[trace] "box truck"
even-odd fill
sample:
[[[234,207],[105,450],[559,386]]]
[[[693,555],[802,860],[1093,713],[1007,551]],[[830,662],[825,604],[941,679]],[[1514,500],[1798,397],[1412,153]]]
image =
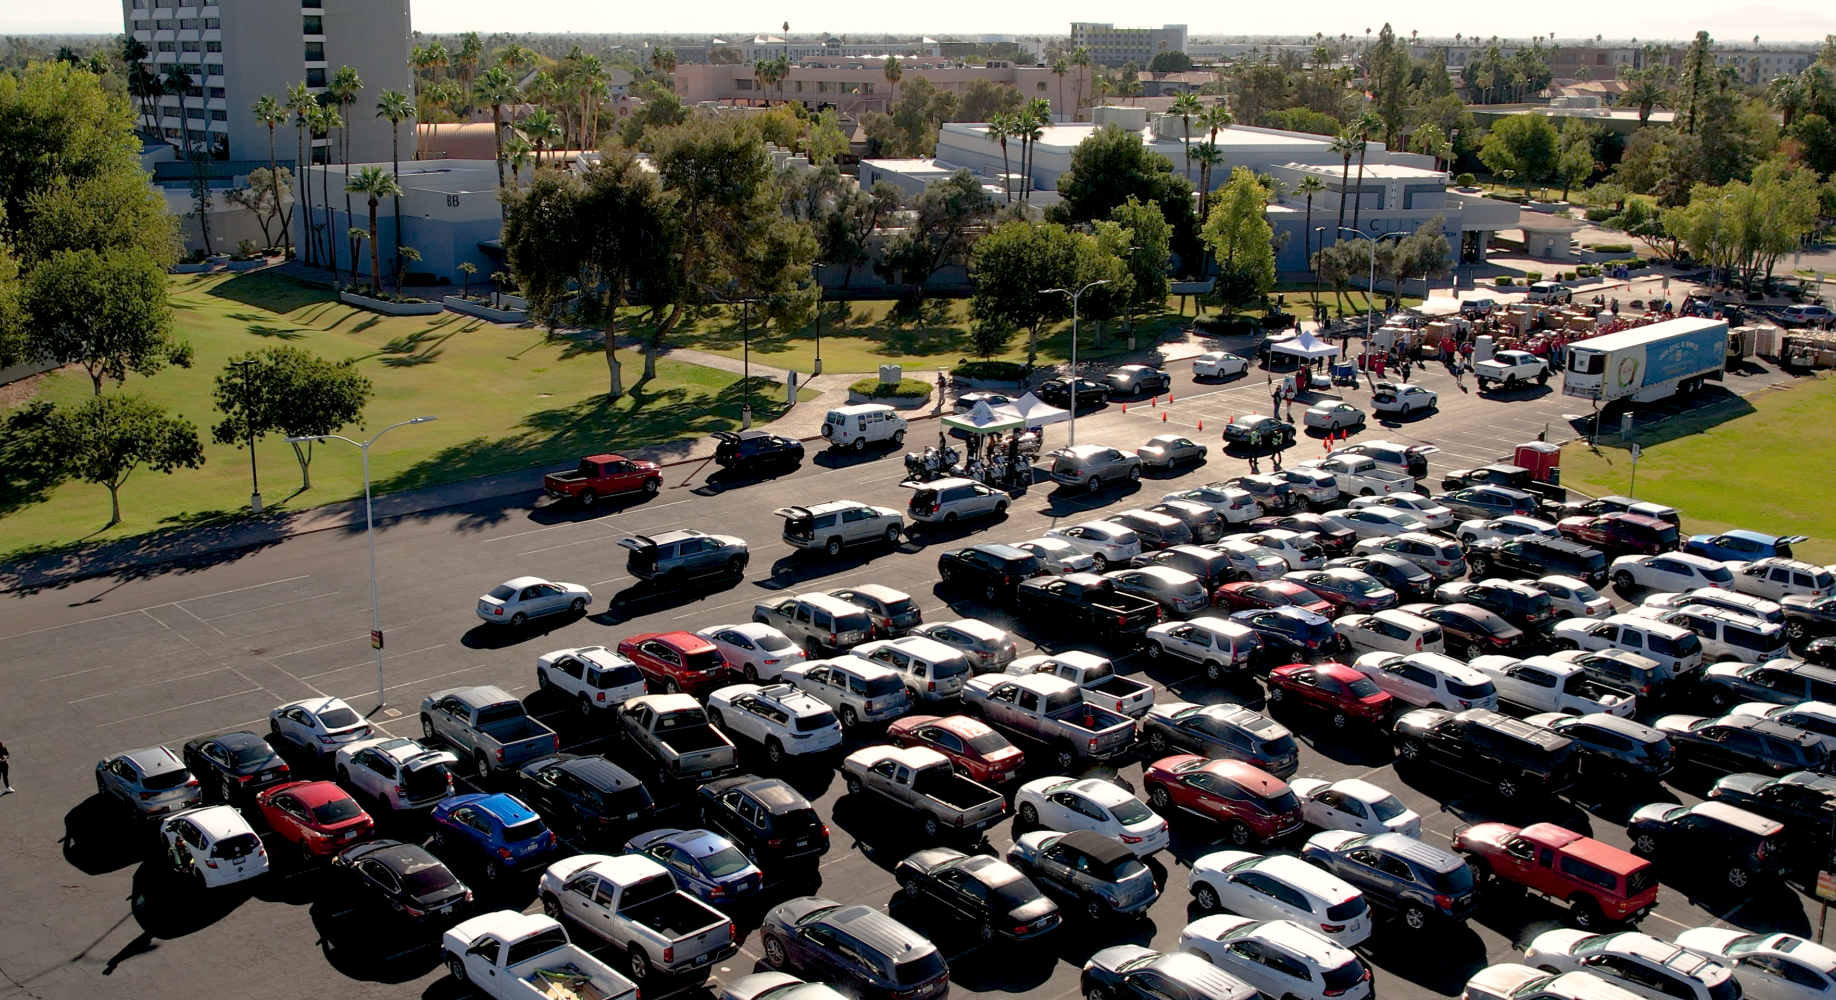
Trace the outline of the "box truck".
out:
[[[1671,320],[1579,341],[1569,345],[1562,393],[1605,403],[1622,399],[1638,403],[1656,401],[1679,391],[1694,391],[1704,378],[1721,378],[1728,350],[1728,325],[1725,320],[1689,317]]]

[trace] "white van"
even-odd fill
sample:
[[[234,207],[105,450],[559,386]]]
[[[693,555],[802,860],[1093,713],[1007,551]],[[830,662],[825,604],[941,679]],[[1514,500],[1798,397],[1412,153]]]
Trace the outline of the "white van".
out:
[[[884,404],[855,404],[828,410],[821,432],[832,448],[847,447],[857,451],[863,450],[870,444],[889,442],[895,447],[903,444],[907,423],[892,406]]]
[[[1572,301],[1573,294],[1570,288],[1553,282],[1539,281],[1531,284],[1525,300],[1530,303],[1542,303],[1553,304],[1566,303]]]

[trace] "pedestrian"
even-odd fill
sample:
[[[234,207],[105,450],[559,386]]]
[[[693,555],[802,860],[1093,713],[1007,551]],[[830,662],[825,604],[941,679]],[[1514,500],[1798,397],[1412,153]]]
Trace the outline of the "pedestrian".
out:
[[[4,793],[10,794],[16,791],[10,783],[10,769],[9,762],[10,756],[4,743],[0,743],[0,786],[4,786]]]
[[[1250,452],[1249,459],[1251,474],[1257,474],[1259,470],[1258,460],[1260,451],[1261,437],[1261,432],[1259,428],[1252,428],[1247,437]]]
[[[1411,361],[1405,356],[1400,364],[1401,375],[1404,382],[1409,380],[1411,368]]]
[[[1465,361],[1456,361],[1453,366],[1453,372],[1456,384],[1463,393],[1468,391],[1464,384],[1463,377],[1466,366]]]
[[[1280,459],[1281,453],[1287,443],[1287,438],[1279,429],[1273,432],[1271,459],[1272,471],[1279,472],[1282,468]]]
[[[1287,419],[1292,420],[1293,416],[1292,412],[1296,389],[1292,379],[1285,384],[1283,394],[1287,408]]]

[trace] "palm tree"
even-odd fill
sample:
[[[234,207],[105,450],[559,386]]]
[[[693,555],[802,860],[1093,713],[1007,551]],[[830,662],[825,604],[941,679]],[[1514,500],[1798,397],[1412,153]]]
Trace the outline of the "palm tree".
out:
[[[177,96],[179,103],[178,117],[181,123],[181,151],[184,159],[190,160],[190,144],[187,111],[187,103],[192,85],[192,77],[185,69],[183,64],[169,63],[164,66],[162,84],[163,92]]]
[[[335,243],[330,232],[332,204],[329,197],[329,173],[331,147],[327,147],[328,154],[325,161],[321,166],[321,201],[326,213],[326,227],[324,248],[329,257],[329,268],[335,273],[338,269]],[[335,129],[341,129],[345,126],[341,114],[334,105],[318,104],[313,114],[313,131],[317,134],[323,134],[329,137]],[[355,259],[351,261],[353,283],[355,280]],[[347,223],[350,216],[347,211]]]
[[[1191,147],[1190,140],[1192,119],[1201,116],[1204,110],[1196,95],[1189,92],[1178,95],[1169,106],[1169,114],[1178,116],[1182,123],[1182,140],[1186,181],[1191,182]]]
[[[520,75],[536,63],[536,54],[531,50],[517,43],[512,42],[497,51],[495,63],[512,73]]]
[[[1336,135],[1329,145],[1329,150],[1342,156],[1342,177],[1339,203],[1338,226],[1342,228],[1344,223],[1345,203],[1345,196],[1348,191],[1350,163],[1353,155],[1362,153],[1364,143],[1362,137],[1349,128]],[[1335,230],[1334,242],[1337,242],[1338,234]]]
[[[1006,113],[996,112],[990,116],[987,125],[987,133],[989,138],[999,143],[1003,158],[1003,182],[1005,194],[1005,203],[1011,205],[1012,201],[1011,178],[1008,155],[1008,139],[1017,131],[1013,116]]]
[[[1781,113],[1783,126],[1789,128],[1805,104],[1805,92],[1803,74],[1779,76],[1768,83],[1765,93],[1766,100],[1775,109]]]
[[[1369,134],[1383,127],[1381,120],[1371,112],[1366,111],[1358,116],[1353,122],[1351,127],[1358,135],[1358,148],[1359,190],[1353,205],[1353,218],[1352,229],[1357,230],[1362,198],[1361,192]]]
[[[1205,109],[1200,115],[1198,120],[1201,127],[1208,130],[1208,142],[1212,144],[1216,143],[1218,133],[1231,127],[1235,122],[1234,116],[1223,104],[1219,103]]]
[[[379,96],[376,114],[390,121],[392,128],[392,175],[396,178],[398,190],[394,198],[394,246],[399,248],[402,242],[401,231],[401,198],[399,180],[399,126],[403,120],[417,116],[417,109],[405,93],[393,90],[384,90]]]
[[[1070,62],[1061,55],[1051,65],[1051,73],[1057,77],[1058,92],[1060,113],[1064,112],[1064,101],[1063,88],[1064,78],[1070,69]]]
[[[145,44],[131,36],[124,36],[121,46],[120,57],[127,71],[127,87],[130,94],[139,104],[141,115],[149,130],[156,128],[149,109],[149,101],[155,100],[160,87],[158,78],[145,63],[149,53]]]
[[[1023,173],[1025,180],[1022,195],[1023,204],[1030,204],[1030,194],[1032,174],[1032,161],[1030,157],[1036,154],[1037,143],[1043,139],[1043,128],[1050,123],[1050,104],[1046,99],[1034,98],[1023,107],[1020,122],[1024,137],[1023,150]]]
[[[377,241],[378,229],[377,211],[380,198],[384,196],[400,196],[401,190],[395,176],[373,166],[365,166],[355,177],[347,177],[344,191],[366,194],[369,220],[368,230],[370,265],[373,289],[379,293],[382,291]]]
[[[902,78],[903,72],[903,63],[896,55],[888,55],[883,66],[883,75],[889,86],[888,114],[896,101],[897,93],[897,87]]]
[[[503,130],[502,109],[505,104],[513,103],[519,96],[516,85],[501,64],[481,73],[474,87],[474,97],[481,104],[489,104],[492,109],[494,129],[494,141],[500,189],[504,185]]]
[[[1221,148],[1211,141],[1202,144],[1189,155],[1200,164],[1199,196],[1200,200],[1199,213],[1201,224],[1206,217],[1208,210],[1211,179],[1215,169],[1224,165],[1227,159]]]
[[[302,81],[288,88],[284,107],[293,114],[296,131],[298,156],[294,178],[295,188],[295,203],[304,207],[307,230],[305,236],[306,260],[309,265],[315,261],[315,243],[311,226],[311,208],[306,139],[310,109],[316,106],[316,100]]]
[[[563,127],[555,115],[546,108],[542,108],[525,118],[516,128],[534,147],[537,169],[542,166],[544,150],[553,148],[555,143],[564,133]]]
[[[334,101],[339,113],[339,161],[347,166],[350,162],[350,132],[349,123],[357,95],[364,87],[356,70],[348,66],[340,66],[332,75],[326,92]],[[352,265],[352,281],[355,281],[356,260],[358,249],[356,242],[352,239],[350,246]],[[347,187],[346,194],[347,223],[353,216],[350,193]]]
[[[1080,46],[1074,50],[1069,58],[1070,64],[1077,69],[1078,74],[1074,96],[1074,108],[1072,116],[1073,121],[1080,120],[1083,103],[1083,81],[1085,73],[1092,67],[1092,57],[1087,47]]]
[[[1318,178],[1309,174],[1300,181],[1295,189],[1297,194],[1305,196],[1305,219],[1303,228],[1304,248],[1304,259],[1308,261],[1311,270],[1312,251],[1310,243],[1312,202],[1316,194],[1325,189],[1324,183]]]
[[[597,148],[597,103],[604,94],[609,75],[603,62],[597,55],[587,54],[582,57],[569,77],[582,95],[582,124],[581,131],[582,151]],[[661,54],[667,56],[666,63],[672,73],[675,63],[674,50],[665,49]]]
[[[454,60],[454,77],[462,89],[469,88],[484,54],[484,46],[480,37],[475,30],[464,34]]]
[[[451,56],[446,47],[440,41],[434,41],[426,48],[426,59],[431,81],[438,82],[444,71],[451,63]]]
[[[520,190],[520,176],[523,168],[530,165],[534,153],[534,149],[524,135],[513,129],[503,145],[503,155],[509,168],[511,180],[514,186]]]
[[[272,194],[276,210],[281,206],[275,131],[277,126],[287,120],[287,111],[273,95],[262,95],[251,108],[252,113],[258,123],[266,126],[269,132],[270,162],[270,175],[272,183]],[[289,212],[282,214],[281,245],[291,248],[289,238]]]
[[[1667,103],[1669,93],[1650,79],[1642,79],[1619,96],[1619,104],[1623,106],[1632,106],[1638,109],[1641,127],[1647,123],[1654,108]]]

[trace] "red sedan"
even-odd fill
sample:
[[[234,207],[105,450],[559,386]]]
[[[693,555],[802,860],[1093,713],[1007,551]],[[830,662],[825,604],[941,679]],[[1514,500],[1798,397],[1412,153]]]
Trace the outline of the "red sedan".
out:
[[[1555,526],[1565,538],[1601,549],[1611,554],[1658,554],[1675,550],[1680,545],[1677,526],[1653,517],[1627,512],[1613,512],[1597,516],[1577,516],[1560,519]]]
[[[1349,666],[1334,662],[1316,664],[1295,663],[1273,669],[1268,677],[1268,700],[1272,703],[1286,702],[1290,698],[1329,713],[1334,727],[1344,728],[1354,721],[1375,724],[1386,718],[1392,707],[1393,696],[1380,690],[1370,679]]]
[[[616,651],[636,665],[647,681],[669,693],[685,693],[700,695],[730,682],[730,671],[717,647],[710,641],[690,632],[678,631],[633,636],[620,642]]]
[[[1271,841],[1298,830],[1303,824],[1301,804],[1285,781],[1248,763],[1231,760],[1210,760],[1198,755],[1172,755],[1148,765],[1143,779],[1151,805],[1164,816],[1173,806],[1221,823],[1229,840],[1238,847]]]
[[[309,861],[335,854],[370,835],[374,824],[372,818],[349,793],[331,781],[299,781],[278,785],[261,792],[254,798],[264,821],[281,838],[294,844],[302,856]]]
[[[1331,618],[1336,614],[1333,605],[1299,584],[1289,580],[1278,579],[1265,581],[1244,581],[1227,584],[1219,588],[1214,595],[1214,605],[1227,608],[1231,611],[1293,606]]]
[[[1024,764],[1024,753],[982,721],[963,715],[947,716],[916,715],[899,718],[888,726],[887,737],[894,745],[902,747],[920,746],[934,749],[948,757],[957,771],[980,783],[995,785],[1012,780]]]

